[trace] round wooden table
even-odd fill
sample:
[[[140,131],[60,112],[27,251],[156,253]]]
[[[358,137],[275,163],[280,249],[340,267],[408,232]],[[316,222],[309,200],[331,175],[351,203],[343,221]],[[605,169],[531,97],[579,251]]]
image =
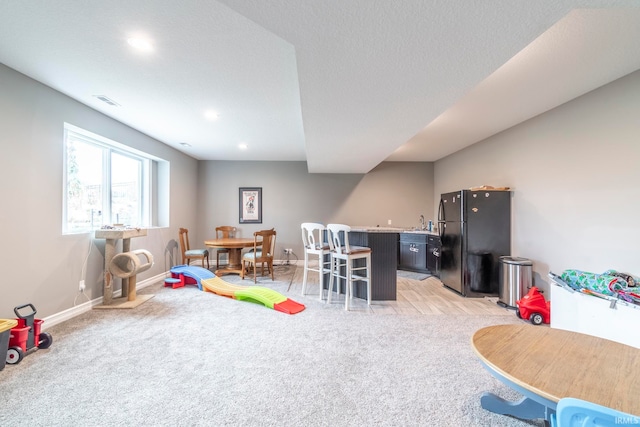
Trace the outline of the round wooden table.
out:
[[[640,364],[640,349],[597,337],[549,327],[520,324],[489,326],[476,331],[472,338],[472,347],[487,370],[497,378],[525,396],[518,402],[509,402],[491,393],[484,393],[481,398],[481,407],[495,413],[510,415],[523,419],[550,418],[559,400],[566,397],[578,398],[626,413],[640,415],[640,382],[637,377],[637,368]],[[634,328],[630,325],[630,334]]]
[[[204,243],[207,247],[218,248],[225,248],[229,250],[229,263],[223,268],[216,270],[215,273],[218,276],[231,273],[240,274],[242,273],[242,249],[246,247],[254,247],[254,238],[220,238],[218,239],[205,240]],[[260,246],[262,242],[258,241],[257,245]]]

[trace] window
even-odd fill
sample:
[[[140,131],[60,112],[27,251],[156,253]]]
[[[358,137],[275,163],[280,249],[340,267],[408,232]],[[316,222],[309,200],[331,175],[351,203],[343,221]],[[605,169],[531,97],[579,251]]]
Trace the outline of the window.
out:
[[[65,123],[65,152],[63,233],[78,233],[91,231],[99,228],[106,224],[120,224],[139,227],[152,225],[152,176],[156,176],[155,182],[159,182],[158,171],[165,171],[169,168],[157,166],[161,160],[71,125]]]

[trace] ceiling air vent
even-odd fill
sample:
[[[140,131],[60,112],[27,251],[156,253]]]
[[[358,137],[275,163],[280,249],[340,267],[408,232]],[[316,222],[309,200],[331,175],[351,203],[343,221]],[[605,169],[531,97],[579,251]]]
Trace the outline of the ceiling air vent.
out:
[[[116,106],[117,107],[121,105],[119,104],[108,97],[104,95],[93,95],[93,96],[102,101],[112,106]]]

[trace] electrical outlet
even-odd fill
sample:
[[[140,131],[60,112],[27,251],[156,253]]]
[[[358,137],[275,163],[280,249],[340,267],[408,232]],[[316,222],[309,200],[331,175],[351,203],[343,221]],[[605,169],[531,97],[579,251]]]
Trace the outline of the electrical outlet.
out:
[[[79,283],[79,291],[84,291],[86,287],[85,286],[85,280],[80,280]]]
[[[286,248],[285,250],[284,248],[284,253],[287,254],[292,254],[292,249],[290,248]]]

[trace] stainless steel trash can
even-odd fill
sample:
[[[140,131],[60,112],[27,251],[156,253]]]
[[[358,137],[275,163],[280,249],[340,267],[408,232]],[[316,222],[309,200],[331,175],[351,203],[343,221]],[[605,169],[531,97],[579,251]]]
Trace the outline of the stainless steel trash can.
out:
[[[510,308],[516,308],[516,302],[526,293],[528,288],[532,286],[533,279],[532,276],[532,261],[525,258],[506,256],[501,256],[500,258],[502,273],[500,277],[499,298],[499,303]]]

